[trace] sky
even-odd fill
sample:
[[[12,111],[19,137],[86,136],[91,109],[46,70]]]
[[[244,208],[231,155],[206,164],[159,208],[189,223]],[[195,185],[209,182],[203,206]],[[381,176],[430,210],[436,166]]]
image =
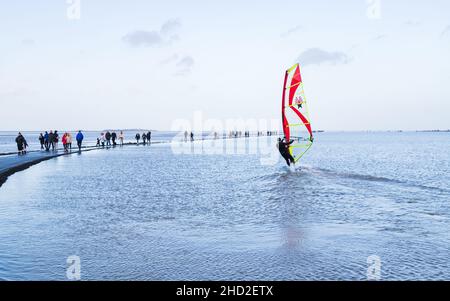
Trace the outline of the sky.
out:
[[[450,129],[450,2],[444,0],[424,1],[388,0],[296,1],[234,0],[220,1],[68,0],[14,1],[0,0],[0,130],[140,128],[168,131],[178,119],[192,120],[195,112],[201,112],[204,119],[280,119],[281,95],[285,70],[297,62],[301,63],[306,95],[308,99],[313,128],[324,130],[389,130]]]

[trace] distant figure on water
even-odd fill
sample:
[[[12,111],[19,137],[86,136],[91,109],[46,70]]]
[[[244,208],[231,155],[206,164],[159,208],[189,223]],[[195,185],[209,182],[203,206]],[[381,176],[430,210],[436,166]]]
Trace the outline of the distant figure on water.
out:
[[[57,150],[58,146],[59,139],[59,135],[57,130],[55,130],[53,136],[53,143],[52,148],[53,150]]]
[[[16,137],[15,141],[17,145],[18,151],[18,155],[22,155],[26,153],[26,148],[28,145],[23,135],[19,132],[17,137]]]
[[[295,164],[295,160],[292,156],[289,150],[289,146],[295,141],[293,140],[287,142],[285,138],[281,139],[282,138],[278,138],[278,148],[281,155],[286,161],[287,165],[289,166],[292,164],[290,163]]]
[[[192,131],[190,134],[190,141],[193,142],[194,140],[194,134]]]
[[[148,131],[147,134],[147,139],[149,146],[151,143],[151,131]]]
[[[119,135],[119,137],[120,145],[123,146],[124,140],[124,135],[122,130]]]
[[[147,138],[146,133],[143,133],[142,135],[143,145],[146,145],[146,142]]]
[[[106,146],[111,146],[111,141],[110,143],[111,138],[111,134],[108,130],[105,135],[106,142]]]
[[[49,135],[47,131],[46,130],[44,136],[44,140],[45,150],[48,151],[49,151]]]
[[[101,145],[104,149],[105,146],[105,142],[106,140],[104,132],[103,134],[102,132],[100,138]]]
[[[62,140],[63,147],[65,152],[67,152],[68,148],[67,147],[67,133],[64,133],[61,140]]]
[[[140,135],[138,132],[135,136],[136,142],[137,140],[137,145],[139,145]]]
[[[72,150],[72,134],[69,132],[68,132],[66,137],[66,141],[68,149],[71,150]]]
[[[187,142],[188,138],[188,131],[185,131],[184,134],[184,141]]]
[[[111,137],[112,143],[114,147],[116,146],[116,142],[117,136],[116,132],[113,131],[111,134]]]
[[[41,145],[41,150],[44,150],[45,139],[42,133],[40,133],[39,137],[40,147]]]
[[[53,131],[50,131],[48,140],[49,146],[49,150],[50,148],[51,147],[54,152],[55,147],[54,136],[54,135]]]
[[[78,150],[81,151],[82,146],[82,142],[84,138],[84,136],[81,131],[82,130],[79,130],[76,136],[77,146],[78,146]]]

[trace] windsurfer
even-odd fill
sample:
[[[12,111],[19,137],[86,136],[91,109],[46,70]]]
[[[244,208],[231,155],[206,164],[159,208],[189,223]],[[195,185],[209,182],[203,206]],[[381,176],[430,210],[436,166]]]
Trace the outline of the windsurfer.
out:
[[[288,142],[284,137],[283,139],[279,138],[278,139],[278,148],[281,155],[286,161],[286,162],[289,167],[291,163],[294,164],[295,164],[295,160],[292,156],[289,150],[289,146],[295,141],[293,140],[292,140]]]

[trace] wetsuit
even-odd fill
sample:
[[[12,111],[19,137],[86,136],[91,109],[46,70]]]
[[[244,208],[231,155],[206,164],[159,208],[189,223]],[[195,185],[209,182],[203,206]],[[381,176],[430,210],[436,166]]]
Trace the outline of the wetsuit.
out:
[[[289,167],[291,163],[295,163],[295,159],[294,159],[289,151],[289,146],[295,141],[293,140],[289,141],[289,143],[285,142],[284,138],[283,141],[282,139],[278,144],[278,148],[282,156],[286,161],[286,162]]]

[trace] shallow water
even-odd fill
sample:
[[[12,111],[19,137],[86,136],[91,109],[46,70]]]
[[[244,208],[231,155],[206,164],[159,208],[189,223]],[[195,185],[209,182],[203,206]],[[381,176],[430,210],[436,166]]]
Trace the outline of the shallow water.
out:
[[[66,258],[72,254],[81,257],[81,279],[226,280],[367,279],[367,256],[378,255],[382,260],[381,279],[450,279],[449,249],[450,243],[450,136],[445,133],[323,133],[317,135],[314,146],[304,158],[301,169],[293,172],[286,168],[281,161],[274,165],[262,165],[260,154],[194,154],[174,155],[169,145],[135,146],[96,151],[47,161],[10,177],[0,190],[0,279],[66,279]],[[261,144],[267,143],[266,138],[259,138]],[[200,148],[199,144],[193,145],[194,152]],[[249,146],[236,145],[236,150]]]

